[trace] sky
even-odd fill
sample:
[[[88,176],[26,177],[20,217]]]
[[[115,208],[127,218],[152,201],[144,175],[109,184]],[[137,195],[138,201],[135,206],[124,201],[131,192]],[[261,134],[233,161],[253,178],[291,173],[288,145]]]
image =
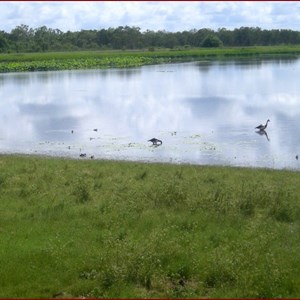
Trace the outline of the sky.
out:
[[[263,29],[285,29],[300,30],[300,2],[288,1],[190,1],[68,1],[0,1],[0,30],[9,32],[17,26],[23,24],[35,29],[42,26],[63,31],[78,31],[86,29],[101,29],[114,28],[121,26],[139,27],[141,31],[152,30],[164,30],[172,32],[205,28],[216,30],[222,28],[232,29],[243,27],[259,27]]]

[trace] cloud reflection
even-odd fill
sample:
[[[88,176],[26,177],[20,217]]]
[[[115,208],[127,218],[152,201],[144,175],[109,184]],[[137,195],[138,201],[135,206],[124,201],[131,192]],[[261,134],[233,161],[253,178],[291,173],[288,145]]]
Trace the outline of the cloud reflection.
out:
[[[0,75],[1,88],[0,96],[3,100],[0,104],[0,150],[28,152],[28,142],[32,151],[55,153],[63,155],[77,155],[83,149],[99,158],[111,157],[125,159],[151,160],[194,163],[199,164],[222,164],[294,168],[295,154],[300,149],[297,137],[300,127],[300,113],[296,95],[295,80],[300,74],[300,61],[283,65],[269,61],[260,61],[258,69],[249,62],[240,65],[236,62],[215,62],[206,64],[192,63],[151,66],[122,70],[100,70],[49,72]],[[254,127],[260,122],[264,122],[268,117],[273,121],[265,136],[269,143],[255,134]],[[163,145],[157,148],[149,147],[147,142],[152,136],[163,140]],[[295,70],[291,77],[290,68]],[[53,142],[49,147],[47,141]],[[206,71],[202,72],[202,66]]]

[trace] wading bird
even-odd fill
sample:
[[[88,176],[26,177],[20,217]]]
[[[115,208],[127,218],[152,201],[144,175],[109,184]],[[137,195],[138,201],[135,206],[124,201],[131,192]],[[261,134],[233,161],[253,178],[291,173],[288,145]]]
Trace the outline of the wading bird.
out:
[[[153,138],[147,141],[154,143],[152,144],[154,145],[158,145],[158,142],[161,146],[162,142],[162,141],[156,138]]]
[[[263,124],[262,126],[262,124],[256,127],[256,129],[258,129],[262,131],[266,129],[267,128],[268,122],[270,122],[269,118],[264,126]]]

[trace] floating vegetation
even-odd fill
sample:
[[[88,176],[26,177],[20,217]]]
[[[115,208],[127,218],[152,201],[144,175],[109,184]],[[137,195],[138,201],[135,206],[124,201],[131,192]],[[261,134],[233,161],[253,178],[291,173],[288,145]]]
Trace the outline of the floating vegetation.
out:
[[[180,62],[184,62],[207,59],[231,59],[234,57],[250,57],[288,55],[293,55],[300,52],[298,47],[280,46],[271,46],[267,47],[255,47],[208,49],[199,48],[184,50],[162,50],[153,52],[145,51],[89,51],[67,52],[32,53],[0,54],[0,72],[17,72],[40,71],[83,69],[120,68],[136,67],[144,65]]]
[[[116,68],[120,68],[135,67],[150,64],[162,63],[166,61],[165,60],[147,57],[139,56],[112,57],[109,56],[105,57],[98,57],[76,58],[67,58],[63,59],[59,58],[47,59],[36,60],[22,61],[18,61],[4,62],[0,63],[0,72],[16,72],[39,71],[64,70],[79,69],[99,69]]]

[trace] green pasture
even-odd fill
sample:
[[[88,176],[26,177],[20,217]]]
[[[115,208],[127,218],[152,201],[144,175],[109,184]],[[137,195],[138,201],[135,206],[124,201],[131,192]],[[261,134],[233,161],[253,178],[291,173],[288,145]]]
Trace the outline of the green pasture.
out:
[[[298,298],[300,294],[300,173],[291,171],[260,169],[104,161],[87,159],[77,160],[28,156],[0,155],[0,298],[72,298],[76,297],[153,298]]]

